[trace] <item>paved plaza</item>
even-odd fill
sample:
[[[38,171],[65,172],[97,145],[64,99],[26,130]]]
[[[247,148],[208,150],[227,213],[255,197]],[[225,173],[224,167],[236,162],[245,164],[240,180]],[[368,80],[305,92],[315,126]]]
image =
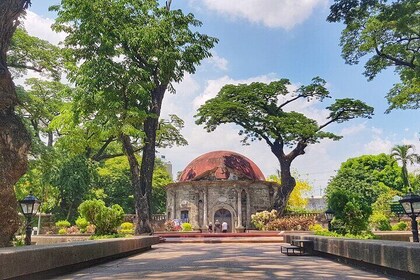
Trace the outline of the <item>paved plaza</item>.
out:
[[[53,279],[174,279],[247,279],[251,280],[258,279],[373,279],[399,279],[396,278],[338,263],[324,258],[313,256],[286,256],[280,253],[280,244],[270,243],[212,243],[162,243],[154,246],[152,250],[133,256],[116,260],[59,277]]]

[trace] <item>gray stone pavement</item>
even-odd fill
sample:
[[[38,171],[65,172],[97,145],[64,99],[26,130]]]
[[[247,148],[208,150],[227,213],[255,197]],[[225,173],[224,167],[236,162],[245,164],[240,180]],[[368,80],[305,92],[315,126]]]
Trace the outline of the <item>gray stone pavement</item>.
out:
[[[163,243],[153,246],[152,250],[140,254],[99,265],[53,279],[167,279],[171,280],[190,279],[315,279],[399,279],[377,273],[338,263],[324,258],[313,256],[286,256],[280,253],[280,244],[266,243],[261,244],[255,243],[220,243],[210,244],[184,243],[178,244]]]

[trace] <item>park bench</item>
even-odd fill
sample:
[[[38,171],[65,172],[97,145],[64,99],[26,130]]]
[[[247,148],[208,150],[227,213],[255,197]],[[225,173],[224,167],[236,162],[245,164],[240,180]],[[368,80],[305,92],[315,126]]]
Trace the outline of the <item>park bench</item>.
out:
[[[314,247],[313,242],[314,241],[310,240],[297,239],[292,241],[290,245],[282,245],[281,248],[281,253],[288,255],[286,256],[295,255],[312,255],[313,253],[313,249]]]

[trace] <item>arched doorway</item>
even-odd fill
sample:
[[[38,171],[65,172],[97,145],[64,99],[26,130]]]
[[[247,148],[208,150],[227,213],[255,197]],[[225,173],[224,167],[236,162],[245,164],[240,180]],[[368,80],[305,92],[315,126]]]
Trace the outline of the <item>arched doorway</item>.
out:
[[[214,215],[214,221],[218,220],[221,224],[225,221],[228,225],[228,232],[232,232],[232,215],[230,211],[226,209],[220,209],[216,211]]]

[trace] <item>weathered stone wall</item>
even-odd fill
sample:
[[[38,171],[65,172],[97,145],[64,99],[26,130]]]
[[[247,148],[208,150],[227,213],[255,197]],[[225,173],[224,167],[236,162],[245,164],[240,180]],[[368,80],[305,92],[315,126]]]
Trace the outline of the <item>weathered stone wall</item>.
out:
[[[168,219],[181,219],[181,211],[188,211],[189,217],[189,221],[192,225],[194,229],[205,229],[210,220],[213,224],[215,212],[221,209],[225,209],[229,211],[232,217],[231,226],[232,230],[240,224],[245,227],[249,228],[250,224],[251,215],[259,211],[270,209],[273,203],[274,186],[271,182],[257,181],[246,181],[226,180],[224,181],[199,181],[181,182],[172,184],[167,187],[167,211]],[[242,222],[238,223],[239,217]],[[240,204],[238,199],[241,200]],[[239,207],[241,212],[238,211]]]
[[[0,279],[6,279],[16,277],[20,277],[23,279],[42,279],[39,274],[48,272],[53,275],[73,267],[82,267],[106,259],[111,259],[136,253],[142,250],[150,249],[152,245],[159,244],[159,236],[150,236],[146,237],[140,237],[78,242],[61,244],[18,247],[14,248],[0,248]]]
[[[314,250],[320,252],[352,260],[395,270],[403,272],[407,272],[420,275],[420,245],[416,243],[380,240],[362,240],[341,238],[337,238],[309,235],[285,234],[284,237],[285,241],[289,243],[294,239],[299,239],[314,240]]]

